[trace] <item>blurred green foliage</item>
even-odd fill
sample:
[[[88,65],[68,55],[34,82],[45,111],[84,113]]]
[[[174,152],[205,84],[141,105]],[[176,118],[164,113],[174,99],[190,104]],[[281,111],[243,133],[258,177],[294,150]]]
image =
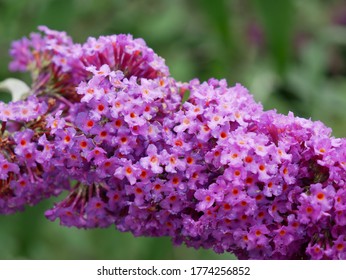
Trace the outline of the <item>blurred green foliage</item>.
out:
[[[256,0],[252,1],[236,0],[194,0],[190,1],[176,0],[147,1],[123,0],[106,1],[82,0],[0,0],[0,81],[10,76],[22,79],[30,84],[30,77],[26,74],[8,72],[8,51],[11,42],[36,30],[37,25],[46,25],[52,29],[65,30],[78,42],[84,42],[87,37],[119,33],[130,33],[145,40],[160,56],[164,57],[173,77],[179,80],[186,81],[196,77],[203,81],[211,77],[226,78],[231,86],[238,81],[248,88],[267,110],[275,108],[283,114],[292,111],[297,115],[322,121],[333,129],[333,134],[338,137],[346,137],[346,2],[341,0],[321,0],[311,1],[289,0]],[[184,247],[173,247],[168,238],[134,238],[130,233],[121,233],[113,229],[81,230],[60,227],[58,222],[52,223],[44,218],[43,211],[52,206],[55,198],[28,209],[24,212],[9,216],[0,216],[0,258],[5,259],[232,259],[232,254],[219,255],[207,250],[196,250]],[[2,92],[0,98],[6,100],[9,96]]]

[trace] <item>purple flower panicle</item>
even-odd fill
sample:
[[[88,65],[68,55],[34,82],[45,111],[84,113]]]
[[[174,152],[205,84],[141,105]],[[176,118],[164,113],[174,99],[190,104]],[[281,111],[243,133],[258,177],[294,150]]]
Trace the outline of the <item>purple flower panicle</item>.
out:
[[[102,36],[98,39],[91,37],[83,45],[74,43],[71,38],[66,33],[52,30],[44,26],[40,26],[39,29],[43,34],[37,33],[32,33],[30,38],[26,38],[13,42],[10,54],[13,59],[9,67],[11,71],[27,71],[31,72],[33,80],[33,94],[40,95],[54,95],[56,94],[64,96],[72,102],[78,101],[78,97],[75,93],[76,86],[81,82],[89,79],[90,73],[86,68],[93,67],[99,68],[103,65],[107,65],[110,69],[122,71],[126,77],[135,76],[139,78],[146,78],[151,79],[162,77],[169,76],[169,71],[163,59],[156,54],[152,49],[146,46],[144,40],[140,39],[135,39],[130,35],[122,35]]]
[[[33,205],[41,199],[68,189],[68,196],[45,213],[49,220],[59,219],[61,225],[88,228],[115,226],[122,231],[130,231],[136,236],[170,236],[176,245],[183,243],[195,248],[210,248],[219,253],[232,252],[240,259],[346,259],[346,193],[345,189],[346,167],[346,140],[331,137],[331,130],[321,123],[297,117],[290,113],[286,116],[273,111],[264,111],[244,87],[238,84],[230,88],[225,81],[214,79],[201,83],[196,79],[186,83],[177,82],[171,78],[162,58],[158,56],[140,39],[134,39],[129,35],[102,36],[98,39],[90,38],[83,44],[76,44],[64,33],[40,27],[43,35],[35,34],[14,43],[11,52],[14,59],[10,66],[12,70],[31,71],[34,81],[31,95],[23,101],[0,105],[1,136],[0,143],[0,212],[6,214],[23,209],[25,204]],[[184,103],[181,98],[188,90],[190,96]]]
[[[29,96],[26,100],[22,101],[12,102],[8,104],[0,103],[1,136],[0,143],[0,213],[5,214],[9,214],[19,210],[23,210],[25,205],[33,205],[50,196],[59,194],[63,188],[69,188],[69,179],[63,175],[58,175],[57,171],[50,161],[50,159],[54,153],[54,147],[49,144],[46,138],[45,123],[45,116],[47,112],[48,106],[44,101],[38,99],[34,96]]]
[[[159,164],[160,159],[156,152],[146,152],[156,145],[164,146],[164,141],[162,137],[163,121],[181,105],[181,98],[178,93],[180,85],[170,78],[163,78],[152,80],[132,78],[127,79],[120,72],[106,71],[104,65],[99,69],[91,69],[95,75],[86,83],[81,83],[77,88],[77,93],[82,96],[79,108],[71,118],[71,122],[55,130],[51,135],[52,139],[51,143],[56,149],[56,156],[52,158],[54,165],[78,182],[68,197],[45,214],[52,221],[59,217],[62,224],[69,226],[86,227],[104,227],[114,223],[120,206],[113,205],[115,200],[127,209],[128,203],[120,203],[120,197],[125,197],[129,195],[139,204],[145,202],[144,191],[139,185],[148,184],[156,172],[150,168],[154,163]],[[146,157],[147,153],[152,156],[148,165],[144,164],[142,160]],[[60,116],[56,114],[54,122],[61,123]],[[101,69],[105,70],[103,74],[99,73]]]
[[[130,231],[136,236],[171,236],[177,245],[184,241],[188,246],[210,248],[220,253],[226,251],[235,253],[239,258],[254,259],[321,258],[340,258],[343,251],[336,254],[330,246],[340,236],[332,233],[341,231],[346,223],[342,215],[344,207],[342,202],[345,173],[345,140],[330,137],[330,130],[321,123],[295,117],[290,113],[287,117],[272,111],[265,112],[253,99],[244,87],[239,85],[229,88],[225,81],[210,80],[201,84],[195,80],[181,87],[190,89],[190,98],[180,107],[180,95],[174,95],[181,90],[170,81],[121,79],[115,71],[101,77],[97,75],[77,88],[84,104],[83,117],[76,117],[76,126],[80,128],[82,134],[73,136],[77,144],[84,143],[85,149],[78,149],[77,154],[64,150],[63,154],[86,158],[87,170],[85,165],[79,166],[80,172],[69,174],[76,179],[85,176],[85,181],[73,191],[71,195],[45,214],[50,219],[60,218],[61,224],[86,228],[107,226],[114,223],[120,231]],[[81,137],[93,140],[91,145],[77,140]],[[100,211],[95,214],[94,200],[99,202]],[[337,193],[341,194],[340,199],[334,199]],[[321,250],[318,254],[314,253],[317,247]],[[90,97],[89,88],[94,89]]]

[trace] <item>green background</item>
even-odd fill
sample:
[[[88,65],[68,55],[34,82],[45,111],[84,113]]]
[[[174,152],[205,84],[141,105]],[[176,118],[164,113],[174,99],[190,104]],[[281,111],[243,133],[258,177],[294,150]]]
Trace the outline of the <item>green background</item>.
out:
[[[63,0],[0,0],[0,81],[10,77],[20,78],[30,84],[30,78],[28,74],[9,73],[8,68],[9,57],[8,52],[11,42],[36,30],[37,25],[46,25],[53,29],[64,30],[73,37],[75,42],[83,42],[88,37],[119,33],[129,33],[142,38],[161,56],[165,58],[173,77],[179,80],[186,81],[196,77],[203,81],[211,77],[226,78],[230,85],[239,82],[248,88],[259,102],[267,109],[275,108],[280,112],[286,114],[291,111],[300,116],[322,121],[333,129],[335,137],[345,137],[346,109],[346,1],[318,0],[311,1],[293,0],[229,0],[190,0],[133,1],[128,0],[110,1],[76,0],[67,1]],[[0,216],[0,259],[234,259],[232,254],[217,255],[211,251],[172,246],[169,238],[134,238],[130,233],[121,233],[114,229],[84,230],[60,227],[58,222],[52,223],[44,218],[43,212],[54,204],[53,198],[23,212],[9,216]],[[1,92],[0,99],[8,100],[10,95]]]

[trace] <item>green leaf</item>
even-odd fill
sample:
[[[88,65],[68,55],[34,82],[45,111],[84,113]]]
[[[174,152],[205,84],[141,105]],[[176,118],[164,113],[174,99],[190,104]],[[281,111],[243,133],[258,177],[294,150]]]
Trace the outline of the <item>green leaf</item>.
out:
[[[285,73],[291,53],[294,16],[295,11],[291,0],[256,0],[255,2],[259,15],[262,20],[266,35],[268,44],[277,69],[282,76]]]
[[[201,0],[199,3],[205,12],[206,16],[208,16],[210,22],[211,22],[218,33],[223,42],[225,46],[231,46],[231,41],[229,24],[229,20],[230,14],[227,10],[226,0],[215,1],[205,0]]]

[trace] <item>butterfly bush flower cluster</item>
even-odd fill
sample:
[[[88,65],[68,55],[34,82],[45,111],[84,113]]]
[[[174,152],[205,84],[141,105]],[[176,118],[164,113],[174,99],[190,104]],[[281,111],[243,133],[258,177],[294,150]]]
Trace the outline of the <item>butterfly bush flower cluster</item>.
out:
[[[54,158],[60,159],[62,149],[56,149],[54,138],[55,131],[71,124],[75,111],[79,109],[79,96],[76,92],[76,86],[83,81],[88,81],[92,75],[87,67],[100,67],[105,64],[115,70],[122,70],[122,75],[153,78],[164,77],[169,75],[168,69],[163,60],[145,45],[144,41],[140,39],[134,39],[129,35],[117,35],[100,37],[99,39],[91,38],[83,45],[73,43],[72,39],[64,32],[51,30],[44,26],[38,27],[43,34],[35,33],[31,34],[30,39],[24,38],[13,43],[10,53],[14,60],[10,64],[10,70],[28,71],[32,74],[33,83],[30,95],[26,100],[6,104],[0,101],[0,119],[1,123],[0,154],[1,169],[0,174],[1,183],[0,194],[0,213],[11,213],[22,209],[25,204],[33,205],[45,197],[59,194],[62,189],[70,188],[66,170],[58,170],[57,166],[64,165],[63,161],[54,162]],[[74,130],[70,126],[69,131]]]
[[[131,232],[136,236],[170,236],[176,245],[183,243],[195,248],[210,248],[219,253],[232,252],[240,259],[346,259],[346,140],[331,137],[331,130],[321,123],[297,117],[292,114],[282,115],[274,111],[265,111],[241,84],[229,87],[225,80],[211,79],[202,83],[195,79],[187,83],[177,82],[171,77],[163,59],[157,55],[140,39],[134,39],[129,35],[115,35],[89,39],[83,44],[75,44],[67,34],[40,27],[43,34],[34,34],[12,44],[10,69],[31,72],[33,80],[32,91],[24,100],[7,104],[0,103],[1,138],[0,163],[0,213],[7,214],[24,209],[24,205],[32,205],[47,197],[67,191],[68,195],[44,214],[50,220],[60,219],[60,225],[88,228],[116,226],[118,230]]]
[[[153,80],[142,78],[138,80],[134,76],[129,79],[125,78],[122,71],[111,71],[106,65],[98,70],[90,68],[94,75],[87,83],[81,83],[77,88],[77,94],[82,96],[80,104],[72,117],[71,124],[52,130],[53,142],[56,149],[56,166],[78,182],[68,197],[45,214],[50,220],[59,217],[62,224],[86,228],[93,227],[105,227],[112,224],[128,211],[129,204],[131,200],[144,203],[144,190],[149,187],[153,178],[163,171],[157,154],[158,144],[163,145],[162,131],[164,127],[164,120],[170,116],[180,105],[181,100],[176,83],[172,78],[164,78]],[[62,122],[61,116],[56,115],[53,122]],[[146,160],[148,154],[152,158]]]
[[[44,120],[40,117],[47,113],[49,105],[34,96],[29,96],[25,101],[11,102],[7,104],[0,102],[0,119],[1,123],[0,154],[0,212],[6,214],[12,213],[24,209],[25,204],[34,205],[42,199],[50,196],[59,194],[64,187],[68,187],[68,178],[63,174],[59,175],[50,160],[53,154],[53,148],[47,140],[46,135],[40,131]]]
[[[57,98],[65,97],[69,101],[79,101],[78,97],[75,93],[75,87],[81,82],[90,79],[90,72],[86,69],[90,66],[99,68],[103,65],[107,65],[114,70],[121,70],[126,77],[134,76],[152,79],[169,75],[168,67],[165,64],[163,59],[154,53],[152,49],[148,48],[142,39],[135,39],[130,35],[121,35],[101,36],[99,39],[89,38],[85,44],[77,44],[64,32],[51,30],[44,26],[40,26],[39,29],[44,34],[32,33],[29,39],[25,38],[14,42],[10,51],[13,60],[9,66],[10,70],[15,71],[30,71],[33,81],[32,90],[37,95],[44,95],[53,96]]]

